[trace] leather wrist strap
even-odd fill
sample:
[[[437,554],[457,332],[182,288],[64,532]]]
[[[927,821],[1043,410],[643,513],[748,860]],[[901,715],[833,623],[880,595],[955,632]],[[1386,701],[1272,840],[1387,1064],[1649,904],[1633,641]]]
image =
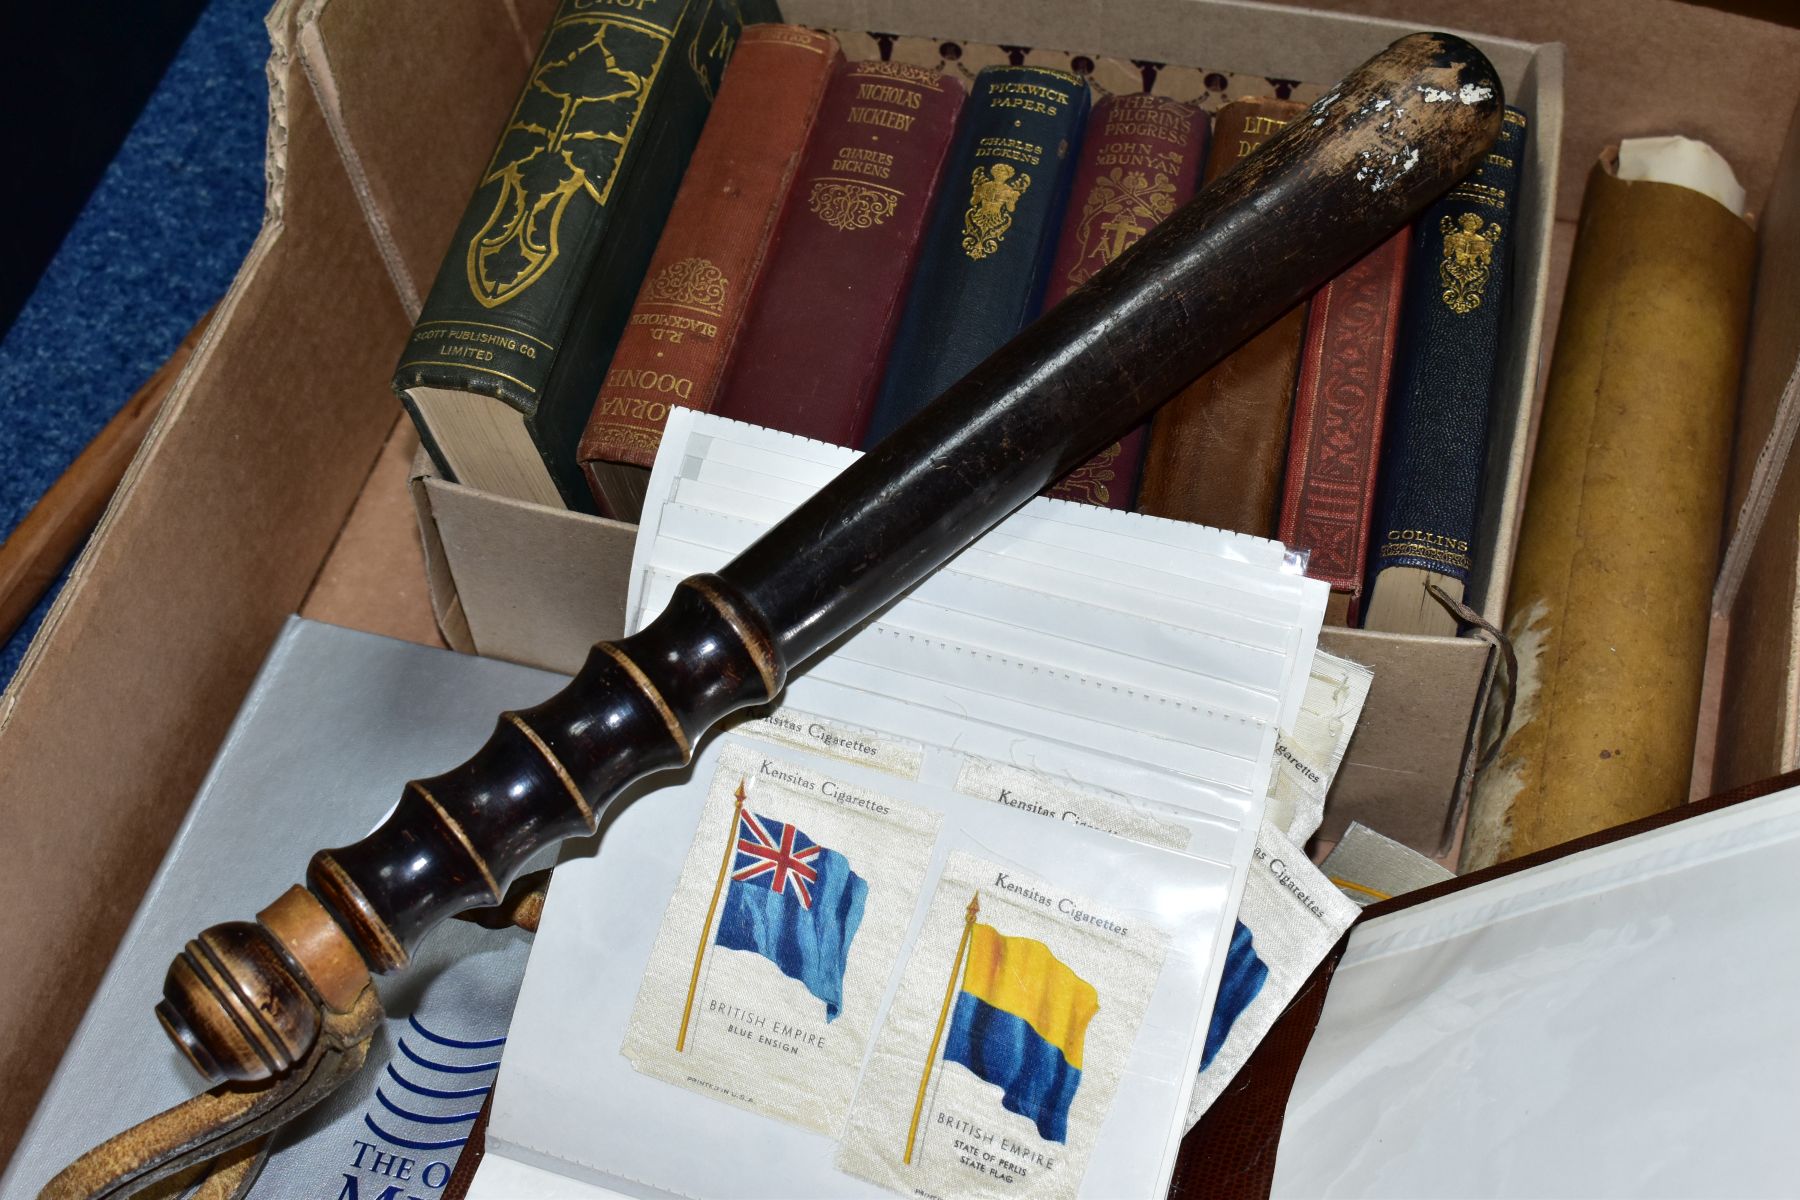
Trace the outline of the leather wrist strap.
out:
[[[266,1155],[269,1134],[325,1098],[363,1066],[371,1039],[384,1018],[374,987],[366,985],[348,1011],[325,1010],[324,1025],[312,1050],[295,1068],[265,1087],[248,1089],[240,1085],[222,1085],[152,1117],[95,1147],[62,1171],[40,1192],[40,1200],[122,1200],[176,1174],[212,1164],[198,1195],[209,1200],[228,1200],[243,1195],[254,1181]]]

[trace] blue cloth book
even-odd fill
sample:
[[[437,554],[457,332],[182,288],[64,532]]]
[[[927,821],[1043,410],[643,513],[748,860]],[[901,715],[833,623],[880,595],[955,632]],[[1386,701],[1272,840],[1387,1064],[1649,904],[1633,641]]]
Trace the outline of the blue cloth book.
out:
[[[863,445],[872,446],[1021,330],[1039,311],[1057,244],[1090,101],[1086,80],[1069,72],[1027,66],[989,67],[978,74],[941,181],[916,272]]]
[[[1455,635],[1457,619],[1424,589],[1433,582],[1459,602],[1480,550],[1476,526],[1486,457],[1488,418],[1506,308],[1526,119],[1519,109],[1508,107],[1493,149],[1473,172],[1424,213],[1416,227],[1402,303],[1402,318],[1373,523],[1371,581],[1365,627],[1391,632]]]

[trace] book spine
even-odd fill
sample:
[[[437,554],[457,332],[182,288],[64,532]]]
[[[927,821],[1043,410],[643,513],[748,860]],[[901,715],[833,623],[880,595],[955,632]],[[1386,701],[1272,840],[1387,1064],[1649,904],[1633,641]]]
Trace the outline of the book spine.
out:
[[[394,386],[404,399],[413,388],[445,389],[488,396],[522,412],[553,477],[571,507],[590,505],[575,462],[576,442],[649,254],[743,19],[773,10],[768,0],[638,0],[630,6],[598,7],[585,0],[563,0],[551,22],[527,82],[460,221],[395,373]],[[591,284],[603,268],[612,302]],[[441,470],[450,474],[427,431],[423,431]]]
[[[1210,132],[1210,117],[1196,106],[1149,94],[1122,94],[1099,100],[1090,116],[1043,305],[1051,308],[1194,195]],[[1071,472],[1045,493],[1052,497],[1128,510],[1136,496],[1148,424],[1138,427]]]
[[[933,70],[903,64],[868,61],[844,64],[827,88],[813,133],[788,196],[766,267],[713,409],[718,414],[835,444],[854,445],[865,425],[889,352],[904,290],[917,261],[918,247],[966,93],[958,81]]]
[[[870,445],[890,433],[1022,329],[1040,309],[1090,103],[1086,80],[1066,71],[1010,65],[979,72],[948,165],[872,418],[862,441]]]
[[[1416,226],[1404,294],[1402,320],[1375,513],[1372,575],[1390,566],[1417,567],[1467,583],[1476,553],[1476,522],[1485,460],[1488,408],[1496,369],[1511,257],[1512,227],[1526,126],[1522,112],[1509,106],[1498,139],[1479,167],[1424,213]]]
[[[1301,360],[1278,536],[1288,547],[1309,551],[1308,575],[1349,596],[1349,620],[1354,623],[1367,563],[1369,533],[1385,414],[1400,321],[1411,231],[1402,231],[1333,280],[1312,298]]]
[[[840,52],[831,36],[791,25],[760,25],[745,30],[724,77],[716,105],[702,133],[597,398],[577,456],[585,466],[605,460],[647,469],[653,460],[671,404],[709,411],[763,264],[769,240]]]
[[[1265,537],[1274,534],[1305,315],[1304,304],[1284,315],[1165,405],[1152,424],[1138,504],[1139,511]],[[1218,113],[1204,180],[1209,184],[1238,164],[1306,108],[1296,103],[1271,99],[1249,99],[1228,104]]]

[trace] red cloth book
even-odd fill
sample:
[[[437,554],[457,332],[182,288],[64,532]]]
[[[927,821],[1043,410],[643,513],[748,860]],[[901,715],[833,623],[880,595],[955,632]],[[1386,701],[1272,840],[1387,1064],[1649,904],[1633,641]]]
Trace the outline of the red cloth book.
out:
[[[724,75],[719,94],[688,167],[581,440],[578,459],[603,514],[623,520],[637,521],[652,465],[671,406],[711,409],[790,185],[841,52],[832,36],[796,26],[771,24],[746,27]]]
[[[1313,297],[1302,353],[1278,535],[1289,547],[1310,552],[1307,575],[1325,582],[1348,600],[1347,621],[1354,623],[1361,600],[1383,427],[1401,312],[1401,302],[1411,231],[1403,230],[1347,269]]]
[[[1099,101],[1090,117],[1043,306],[1048,310],[1193,196],[1206,152],[1210,124],[1208,114],[1196,106],[1149,94],[1122,94]],[[1129,510],[1137,489],[1148,430],[1147,422],[1069,473],[1045,493],[1052,497]]]
[[[785,205],[765,272],[713,411],[725,416],[840,445],[858,445],[877,395],[928,213],[966,94],[960,82],[932,70],[895,63],[857,62],[847,64],[832,81]]]

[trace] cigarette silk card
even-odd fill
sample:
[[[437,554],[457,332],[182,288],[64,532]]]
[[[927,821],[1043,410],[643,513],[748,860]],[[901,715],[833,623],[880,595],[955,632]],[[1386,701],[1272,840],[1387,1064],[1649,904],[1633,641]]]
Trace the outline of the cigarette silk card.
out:
[[[1070,1198],[1076,1196],[1100,1127],[1105,1120],[1162,964],[1168,938],[1158,927],[1002,865],[958,852],[947,863],[860,1088],[838,1160],[843,1169],[911,1196]]]
[[[1189,1128],[1224,1090],[1314,968],[1356,916],[1357,909],[1267,817],[1261,825],[1251,867],[1231,935],[1186,1120]],[[1190,845],[1190,833],[1180,824],[1101,793],[1083,792],[1048,782],[1039,775],[972,758],[965,763],[957,781],[957,790],[1003,804],[1042,820],[1070,822],[1142,843],[1180,849]]]
[[[940,820],[938,814],[745,746],[729,746],[721,753],[682,872],[653,949],[623,1047],[638,1070],[825,1134],[840,1133],[889,971],[911,918]]]

